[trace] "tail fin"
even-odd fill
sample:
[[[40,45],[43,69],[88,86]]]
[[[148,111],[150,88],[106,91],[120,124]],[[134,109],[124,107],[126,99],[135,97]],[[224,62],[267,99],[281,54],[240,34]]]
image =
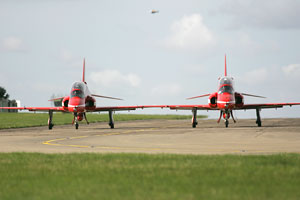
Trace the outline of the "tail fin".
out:
[[[86,83],[85,80],[85,59],[84,57],[83,64],[83,76],[82,80],[85,84]]]
[[[226,57],[226,53],[225,55],[225,76],[227,76],[227,70]]]

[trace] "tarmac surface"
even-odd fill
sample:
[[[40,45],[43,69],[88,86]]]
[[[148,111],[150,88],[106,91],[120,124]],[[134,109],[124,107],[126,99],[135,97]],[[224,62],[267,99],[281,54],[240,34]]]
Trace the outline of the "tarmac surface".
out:
[[[257,127],[255,123],[255,119],[249,119],[239,120],[235,125],[231,120],[228,128],[225,128],[224,123],[217,124],[216,120],[199,120],[197,128],[192,128],[190,120],[149,120],[141,121],[115,122],[115,129],[110,129],[107,123],[97,123],[88,125],[84,124],[80,124],[79,129],[75,130],[74,126],[69,125],[55,126],[50,130],[46,127],[23,128],[0,130],[0,152],[30,152],[53,153],[94,152],[104,153],[109,152],[159,153],[186,154],[260,154],[287,153],[300,153],[300,119],[262,119],[262,127]]]

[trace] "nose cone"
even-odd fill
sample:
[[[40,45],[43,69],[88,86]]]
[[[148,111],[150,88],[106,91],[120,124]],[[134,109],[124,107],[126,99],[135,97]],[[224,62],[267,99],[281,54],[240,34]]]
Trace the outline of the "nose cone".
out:
[[[84,100],[78,97],[72,97],[69,101],[69,105],[74,107],[75,106],[81,106],[84,102]]]
[[[79,112],[83,111],[85,107],[84,101],[85,100],[78,97],[72,97],[69,101],[69,111],[72,112]]]

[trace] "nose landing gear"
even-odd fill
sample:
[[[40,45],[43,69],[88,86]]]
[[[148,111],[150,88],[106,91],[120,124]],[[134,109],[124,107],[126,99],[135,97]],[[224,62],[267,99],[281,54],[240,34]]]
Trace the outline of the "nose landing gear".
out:
[[[225,119],[225,127],[228,128],[229,123],[228,119]]]
[[[230,113],[227,111],[225,111],[223,115],[225,122],[225,127],[228,128],[229,123]]]
[[[78,116],[76,112],[75,111],[74,116],[72,123],[73,125],[75,122],[75,128],[78,129],[79,128],[79,124],[77,116]]]
[[[222,116],[223,116],[226,129],[227,127],[228,129],[229,123],[229,119],[231,115],[232,118],[234,123],[236,123],[236,121],[233,115],[233,113],[231,109],[230,111],[228,110],[222,111],[221,109],[219,118],[218,120],[218,124],[220,121]]]
[[[72,123],[72,125],[75,124],[75,128],[78,129],[79,127],[79,121],[80,121],[84,118],[88,125],[89,124],[89,120],[88,122],[85,111],[84,113],[79,113],[75,112],[74,115]]]

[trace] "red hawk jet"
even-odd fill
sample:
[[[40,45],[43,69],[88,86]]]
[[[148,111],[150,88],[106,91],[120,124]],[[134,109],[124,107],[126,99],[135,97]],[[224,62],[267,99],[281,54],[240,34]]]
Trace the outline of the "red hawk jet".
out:
[[[160,106],[163,107],[168,107],[175,110],[192,110],[193,115],[192,122],[192,127],[195,128],[198,123],[196,118],[197,116],[197,110],[220,110],[220,116],[218,120],[218,124],[223,116],[225,122],[225,126],[228,127],[229,121],[230,116],[231,116],[235,124],[236,120],[234,118],[232,111],[235,110],[240,110],[255,109],[257,118],[256,123],[260,128],[262,124],[260,114],[261,109],[272,108],[280,108],[284,106],[300,105],[300,103],[279,103],[257,104],[244,104],[244,96],[248,96],[261,98],[265,98],[265,97],[243,93],[235,92],[233,85],[233,78],[228,76],[227,77],[226,55],[225,56],[225,74],[223,78],[219,78],[219,84],[218,91],[213,93],[192,97],[186,99],[193,99],[202,97],[209,96],[208,100],[208,104],[202,105],[174,105]]]
[[[150,9],[150,13],[153,14],[159,13],[159,10],[152,9],[151,11]]]
[[[75,124],[75,128],[78,129],[79,125],[78,121],[86,120],[87,124],[89,124],[86,116],[86,112],[93,112],[108,111],[109,115],[109,127],[114,128],[113,111],[130,110],[134,110],[138,108],[144,108],[148,106],[127,106],[105,107],[96,107],[96,100],[94,97],[106,98],[110,99],[121,100],[123,99],[111,97],[93,94],[89,90],[87,84],[85,80],[85,59],[83,62],[83,76],[82,81],[80,81],[73,83],[70,94],[70,96],[63,97],[55,99],[52,99],[49,101],[62,100],[62,107],[0,107],[0,109],[22,110],[37,111],[49,111],[48,128],[51,129],[54,125],[52,121],[53,117],[53,112],[68,112],[73,113],[74,116],[72,124]]]

